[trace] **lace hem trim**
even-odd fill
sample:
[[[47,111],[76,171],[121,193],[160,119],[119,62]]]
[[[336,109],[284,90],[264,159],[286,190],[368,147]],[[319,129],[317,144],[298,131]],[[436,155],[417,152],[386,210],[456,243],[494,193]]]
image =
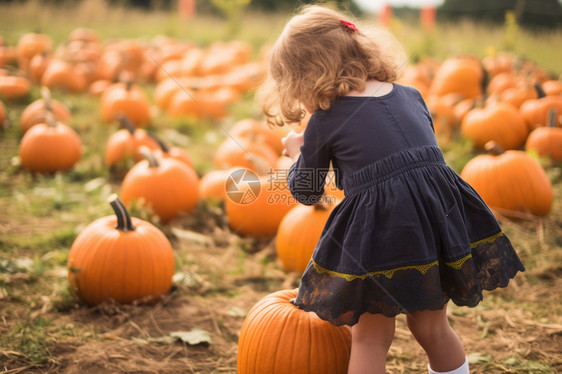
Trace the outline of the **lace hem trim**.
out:
[[[421,265],[411,265],[399,267],[391,269],[381,270],[363,274],[350,274],[342,273],[327,269],[318,264],[312,259],[313,266],[317,273],[321,274],[326,273],[335,276],[343,278],[348,281],[352,281],[356,279],[364,280],[365,278],[378,275],[384,275],[386,278],[391,279],[397,271],[406,270],[418,270],[423,276],[432,266],[438,266],[440,262],[439,259],[430,263]],[[484,239],[471,243],[469,248],[474,248],[483,243],[493,243],[498,238],[503,236],[504,232],[499,232],[499,233]],[[444,262],[445,265],[453,268],[459,270],[466,261],[472,257],[472,254],[469,254],[464,257],[453,262]]]

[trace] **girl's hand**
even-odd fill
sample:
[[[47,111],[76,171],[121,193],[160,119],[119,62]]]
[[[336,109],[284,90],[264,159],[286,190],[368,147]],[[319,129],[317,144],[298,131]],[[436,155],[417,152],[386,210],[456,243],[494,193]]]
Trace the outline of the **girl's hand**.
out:
[[[302,146],[304,138],[304,133],[298,133],[291,131],[282,139],[282,143],[285,148],[283,151],[283,155],[290,157],[295,162],[300,154],[300,147]]]

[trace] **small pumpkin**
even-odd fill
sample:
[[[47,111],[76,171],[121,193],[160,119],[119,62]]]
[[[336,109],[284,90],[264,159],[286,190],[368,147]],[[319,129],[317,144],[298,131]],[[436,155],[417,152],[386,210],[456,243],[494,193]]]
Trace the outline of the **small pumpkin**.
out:
[[[230,227],[233,231],[242,236],[266,238],[275,236],[280,223],[291,208],[298,204],[291,195],[286,180],[286,174],[271,173],[270,175],[258,176],[249,169],[241,168],[235,170],[229,177],[226,184],[226,193],[225,208]]]
[[[549,116],[549,125],[545,127],[538,127],[531,132],[528,137],[525,146],[526,151],[532,150],[535,151],[539,156],[548,157],[555,162],[562,162],[562,128],[555,127],[555,119],[557,115],[556,110],[552,109]]]
[[[540,126],[544,126],[548,121],[548,114],[551,109],[555,109],[558,113],[562,113],[562,96],[553,96],[547,95],[542,88],[541,84],[537,82],[535,86],[538,98],[534,100],[528,100],[523,103],[520,108],[521,113],[530,131]],[[556,126],[562,126],[562,119],[556,119]]]
[[[496,102],[498,103],[490,103],[483,108],[475,108],[469,111],[465,116],[461,124],[461,132],[464,137],[472,140],[476,148],[483,149],[486,143],[490,141],[494,141],[503,148],[508,149],[518,149],[524,144],[528,131],[524,121],[516,108],[509,103]]]
[[[2,101],[0,101],[0,131],[6,127],[8,122],[7,113],[4,105]]]
[[[43,173],[53,173],[59,171],[64,171],[70,169],[81,159],[82,151],[82,144],[80,138],[76,132],[68,126],[56,121],[53,114],[48,112],[46,123],[36,124],[25,133],[21,140],[19,150],[22,166],[26,169],[32,172]]]
[[[29,95],[31,88],[31,81],[24,77],[19,76],[3,75],[0,74],[0,98],[1,98],[7,101],[16,101],[21,100],[25,98]]]
[[[495,142],[488,142],[485,148],[491,153],[479,155],[469,161],[459,175],[475,189],[490,208],[496,209],[506,216],[519,212],[529,213],[538,216],[545,216],[551,211],[553,200],[553,190],[549,178],[539,162],[524,151],[516,150],[508,150],[504,152]]]
[[[237,368],[238,374],[309,374],[313,373],[332,374],[343,374],[347,372],[351,348],[351,328],[347,326],[335,326],[326,321],[321,320],[315,313],[303,311],[290,302],[298,295],[296,290],[283,290],[267,295],[255,304],[246,317],[242,325],[238,341]]]
[[[134,126],[139,127],[146,127],[149,123],[151,119],[151,114],[150,103],[146,95],[140,86],[134,84],[130,81],[126,81],[113,84],[105,90],[101,96],[100,103],[102,120],[107,123],[114,121],[119,115],[126,114]]]
[[[279,226],[276,238],[276,250],[283,269],[287,271],[294,271],[303,273],[311,259],[312,254],[330,214],[333,209],[334,205],[320,203],[313,206],[298,205],[292,208],[283,218]]]
[[[148,208],[159,217],[161,223],[166,223],[182,214],[192,212],[197,206],[199,199],[199,178],[193,169],[182,162],[172,158],[157,158],[147,147],[142,147],[141,152],[146,159],[139,162],[127,172],[122,183],[121,192],[123,201],[127,206],[134,200]]]
[[[481,96],[483,91],[482,88],[484,80],[484,75],[483,70],[477,60],[472,58],[451,58],[444,61],[437,70],[431,85],[429,94],[441,96],[450,93],[456,93],[461,95],[465,98],[475,98]]]
[[[221,143],[215,153],[214,163],[219,168],[224,169],[234,167],[243,167],[262,174],[266,173],[276,163],[278,156],[276,152],[266,143],[253,140],[249,138],[245,138],[241,137],[237,138],[230,137]]]
[[[170,146],[161,139],[155,135],[148,133],[148,136],[154,140],[159,146],[159,149],[155,150],[157,157],[166,157],[175,159],[184,163],[189,167],[193,167],[193,163],[189,154],[184,149],[174,146]]]
[[[528,84],[524,84],[516,87],[509,88],[504,91],[500,94],[500,101],[506,102],[511,104],[518,108],[520,108],[522,104],[528,100],[532,100],[537,98],[537,94],[534,88]]]
[[[515,87],[518,85],[518,78],[511,72],[501,72],[490,79],[487,88],[487,95],[499,95],[507,89]]]
[[[122,129],[111,135],[107,142],[104,161],[107,166],[111,166],[123,161],[130,157],[132,157],[135,162],[143,159],[143,157],[139,151],[140,147],[145,146],[151,149],[159,149],[159,144],[143,129],[139,129],[134,127],[126,115],[120,115],[118,118]]]
[[[232,127],[229,132],[231,136],[238,138],[238,137],[247,138],[251,140],[264,142],[280,155],[284,148],[281,140],[283,136],[281,132],[278,128],[269,128],[263,121],[247,118],[249,119],[243,119],[235,123]]]
[[[26,106],[21,115],[20,120],[20,128],[22,132],[26,131],[32,126],[39,123],[46,123],[47,112],[52,112],[58,122],[68,124],[72,119],[71,114],[67,107],[59,101],[52,98],[50,90],[46,87],[42,87],[41,92],[42,98],[36,100],[27,106]]]
[[[39,33],[25,33],[18,41],[16,50],[18,61],[20,68],[27,69],[29,61],[36,55],[44,53],[48,54],[52,52],[53,46],[51,37],[45,34]]]
[[[105,301],[112,300],[121,303],[130,303],[135,301],[154,302],[162,298],[170,289],[175,268],[174,254],[170,242],[160,230],[148,222],[130,216],[126,208],[115,194],[109,200],[115,215],[98,218],[83,229],[72,244],[68,259],[68,274],[69,282],[76,291],[79,298],[88,305],[95,305]]]
[[[551,96],[562,95],[562,81],[560,80],[548,80],[542,83],[542,87],[545,93],[546,94]]]
[[[49,63],[41,77],[41,84],[50,88],[51,89],[59,89],[68,91],[72,93],[81,93],[85,91],[87,87],[87,83],[86,75],[72,64],[62,59],[52,59]]]
[[[212,170],[203,175],[200,181],[199,187],[200,197],[203,199],[213,199],[217,201],[223,201],[227,198],[226,193],[226,186],[227,180],[229,176],[235,169],[228,169],[224,170]]]
[[[40,83],[43,75],[46,70],[47,66],[49,65],[50,59],[47,55],[43,54],[38,54],[33,56],[29,62],[28,70],[28,74],[31,79],[34,83]]]

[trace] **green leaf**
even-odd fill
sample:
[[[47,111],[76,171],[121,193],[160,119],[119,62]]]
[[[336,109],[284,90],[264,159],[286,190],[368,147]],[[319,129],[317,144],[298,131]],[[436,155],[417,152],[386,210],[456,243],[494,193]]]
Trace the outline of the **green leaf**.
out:
[[[476,352],[468,355],[467,356],[469,364],[483,364],[493,362],[493,357],[491,354],[487,353],[480,353]]]
[[[194,328],[189,331],[179,331],[171,332],[170,336],[180,340],[190,345],[207,344],[211,344],[211,336],[209,332],[203,329],[198,328]]]

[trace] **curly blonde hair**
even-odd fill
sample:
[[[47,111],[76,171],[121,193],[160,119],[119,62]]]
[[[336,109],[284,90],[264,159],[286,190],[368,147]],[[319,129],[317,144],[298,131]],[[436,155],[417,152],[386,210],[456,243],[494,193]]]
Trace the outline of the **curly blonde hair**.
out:
[[[328,7],[315,5],[304,7],[302,11],[288,22],[271,51],[268,76],[259,89],[257,97],[269,122],[279,125],[300,121],[305,114],[304,110],[329,109],[336,97],[346,95],[353,90],[363,91],[367,80],[373,79],[385,82],[394,82],[397,78],[403,52],[401,47],[387,31],[377,29],[372,36],[365,26],[359,26],[357,31],[348,28],[341,21],[350,18]]]

